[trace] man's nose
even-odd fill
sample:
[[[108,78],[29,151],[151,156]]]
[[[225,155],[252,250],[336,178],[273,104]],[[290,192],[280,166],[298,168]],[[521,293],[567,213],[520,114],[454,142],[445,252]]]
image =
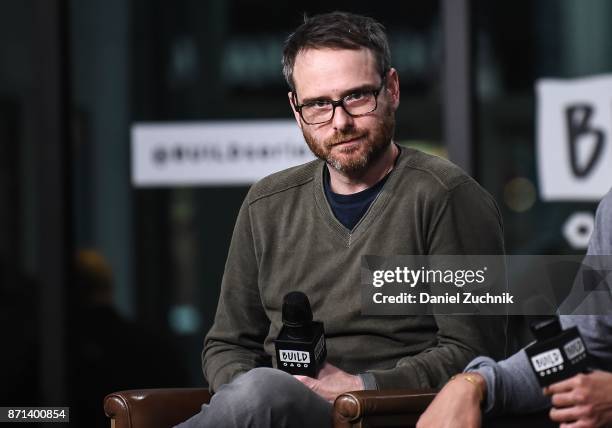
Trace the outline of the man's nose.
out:
[[[335,109],[334,116],[332,120],[333,127],[338,130],[344,129],[348,126],[352,126],[354,118],[346,112],[342,105],[338,105]]]

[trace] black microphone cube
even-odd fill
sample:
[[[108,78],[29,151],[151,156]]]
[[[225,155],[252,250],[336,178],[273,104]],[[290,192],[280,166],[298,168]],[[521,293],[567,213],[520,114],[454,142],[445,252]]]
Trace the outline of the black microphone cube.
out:
[[[310,334],[297,338],[291,336],[291,329],[284,325],[281,330],[275,342],[277,362],[277,368],[293,375],[303,375],[315,378],[325,361],[327,353],[324,332],[323,323],[314,321],[310,325]]]
[[[525,350],[531,366],[539,382],[542,387],[561,381],[580,373],[587,372],[591,363],[589,355],[577,327],[573,327],[562,331],[559,335],[543,340],[534,343],[525,348]]]

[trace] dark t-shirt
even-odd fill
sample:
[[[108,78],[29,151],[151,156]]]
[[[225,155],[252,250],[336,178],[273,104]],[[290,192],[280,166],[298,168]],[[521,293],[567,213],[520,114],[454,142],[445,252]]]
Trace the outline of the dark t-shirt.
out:
[[[330,182],[330,175],[328,169],[324,168],[324,187],[326,198],[335,216],[348,230],[352,230],[367,211],[372,202],[375,200],[383,186],[390,174],[388,174],[372,187],[356,193],[347,195],[339,194],[332,192]]]

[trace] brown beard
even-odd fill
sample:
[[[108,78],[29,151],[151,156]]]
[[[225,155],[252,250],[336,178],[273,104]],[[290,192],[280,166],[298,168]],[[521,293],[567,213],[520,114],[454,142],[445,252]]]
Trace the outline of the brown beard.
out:
[[[373,129],[367,130],[362,130],[351,125],[339,130],[331,137],[323,141],[319,140],[313,135],[309,133],[306,126],[302,127],[302,132],[307,145],[315,156],[323,160],[339,172],[351,176],[360,175],[382,155],[391,143],[394,134],[395,118],[392,108],[388,105],[382,117]],[[352,147],[343,148],[341,153],[345,155],[355,154],[349,158],[332,154],[332,147],[340,142],[362,137],[365,141],[358,148]]]

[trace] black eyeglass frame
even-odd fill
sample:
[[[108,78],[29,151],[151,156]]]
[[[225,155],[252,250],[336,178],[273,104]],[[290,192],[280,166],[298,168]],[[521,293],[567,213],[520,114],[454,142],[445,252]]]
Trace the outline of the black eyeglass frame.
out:
[[[329,100],[332,107],[332,113],[331,118],[325,121],[311,123],[304,119],[302,112],[302,108],[309,105],[311,105],[315,102],[309,103],[297,104],[297,95],[296,91],[293,91],[293,99],[292,101],[293,107],[299,114],[303,122],[309,125],[315,125],[324,124],[332,121],[335,114],[336,107],[341,106],[348,115],[352,117],[362,117],[376,111],[378,104],[378,96],[386,84],[386,73],[381,76],[382,80],[380,87],[378,89],[369,91],[362,91],[362,93],[372,93],[374,96],[375,104],[373,109],[368,112],[357,114],[350,113],[346,108],[344,100],[354,94],[349,94],[338,100]]]

